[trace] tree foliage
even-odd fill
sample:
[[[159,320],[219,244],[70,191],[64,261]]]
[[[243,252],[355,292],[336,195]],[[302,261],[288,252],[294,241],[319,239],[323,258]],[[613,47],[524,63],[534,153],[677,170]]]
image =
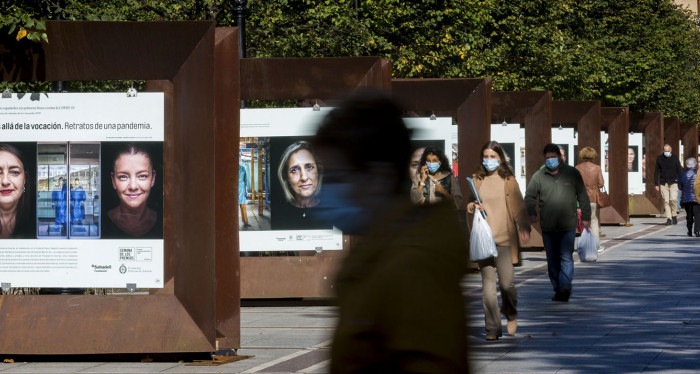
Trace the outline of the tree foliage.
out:
[[[668,0],[425,0],[408,2],[400,0],[250,0],[246,28],[248,57],[382,56],[392,58],[394,77],[491,77],[495,90],[551,90],[555,99],[584,100],[601,100],[604,106],[629,106],[634,111],[662,111],[668,116],[678,116],[684,121],[700,122],[700,68],[700,21]],[[55,0],[36,0],[29,5],[19,0],[0,0],[1,27],[11,34],[25,30],[32,40],[41,40],[39,22],[59,14],[65,19],[80,20],[157,21],[206,19],[215,20],[219,26],[234,26],[233,0],[61,0],[62,7],[55,6]]]

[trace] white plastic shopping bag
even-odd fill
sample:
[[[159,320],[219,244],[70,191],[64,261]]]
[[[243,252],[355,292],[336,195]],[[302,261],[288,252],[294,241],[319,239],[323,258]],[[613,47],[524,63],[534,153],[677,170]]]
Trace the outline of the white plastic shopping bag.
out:
[[[598,238],[591,233],[590,229],[584,229],[579,239],[577,251],[581,262],[593,262],[597,261],[597,256]]]
[[[470,260],[473,261],[483,260],[492,257],[497,257],[497,252],[495,243],[492,232],[488,224],[478,209],[476,209],[470,235]]]

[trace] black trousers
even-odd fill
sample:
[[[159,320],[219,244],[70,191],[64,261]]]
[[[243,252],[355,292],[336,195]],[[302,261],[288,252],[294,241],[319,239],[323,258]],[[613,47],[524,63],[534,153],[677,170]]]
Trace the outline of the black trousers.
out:
[[[700,232],[700,205],[694,202],[688,203],[683,203],[683,206],[686,212],[686,223],[688,231],[696,233]],[[695,228],[693,231],[693,226],[695,223]]]

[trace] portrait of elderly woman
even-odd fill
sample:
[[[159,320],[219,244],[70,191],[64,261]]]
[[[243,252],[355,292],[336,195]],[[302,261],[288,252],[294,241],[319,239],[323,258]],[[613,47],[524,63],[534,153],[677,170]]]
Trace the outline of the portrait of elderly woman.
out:
[[[162,158],[162,144],[136,143],[121,144],[113,153],[107,148],[104,153],[112,153],[112,157],[104,158],[112,161],[104,166],[111,169],[103,171],[103,182],[105,186],[112,186],[114,193],[111,199],[119,202],[113,207],[105,200],[104,205],[107,210],[107,216],[102,225],[102,238],[131,238],[158,239],[163,237],[163,229],[162,212],[160,208],[162,200],[162,171],[157,170],[156,166],[161,164],[155,160]]]
[[[333,228],[318,220],[313,209],[319,204],[319,194],[321,189],[323,174],[322,166],[318,163],[317,158],[310,143],[304,140],[297,140],[290,143],[288,138],[276,138],[271,140],[271,151],[275,159],[275,149],[283,149],[280,153],[278,165],[272,165],[272,169],[276,170],[278,182],[278,195],[274,200],[277,204],[273,205],[271,216],[271,230],[298,229],[310,229]]]
[[[0,143],[0,239],[15,238],[36,238],[33,209],[35,197],[32,193],[33,180],[29,172],[36,164],[29,161],[27,157],[35,153],[30,150],[21,150],[19,145],[17,146],[5,143]],[[35,143],[26,143],[35,147]]]

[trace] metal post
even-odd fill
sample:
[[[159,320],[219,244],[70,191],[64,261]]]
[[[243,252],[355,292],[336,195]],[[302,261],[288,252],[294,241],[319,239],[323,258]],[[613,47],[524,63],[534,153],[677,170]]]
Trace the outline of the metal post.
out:
[[[55,92],[61,93],[66,91],[65,85],[65,81],[56,81],[55,84]],[[62,9],[62,5],[61,0],[56,0],[55,4],[57,9]],[[54,19],[58,21],[62,20],[61,12],[57,12],[54,18]]]
[[[236,21],[236,25],[239,29],[239,57],[242,59],[246,57],[246,45],[245,22],[245,18],[248,12],[247,4],[247,0],[233,0],[233,6],[232,11],[235,16]],[[246,104],[245,100],[241,100],[241,108],[245,108]]]

